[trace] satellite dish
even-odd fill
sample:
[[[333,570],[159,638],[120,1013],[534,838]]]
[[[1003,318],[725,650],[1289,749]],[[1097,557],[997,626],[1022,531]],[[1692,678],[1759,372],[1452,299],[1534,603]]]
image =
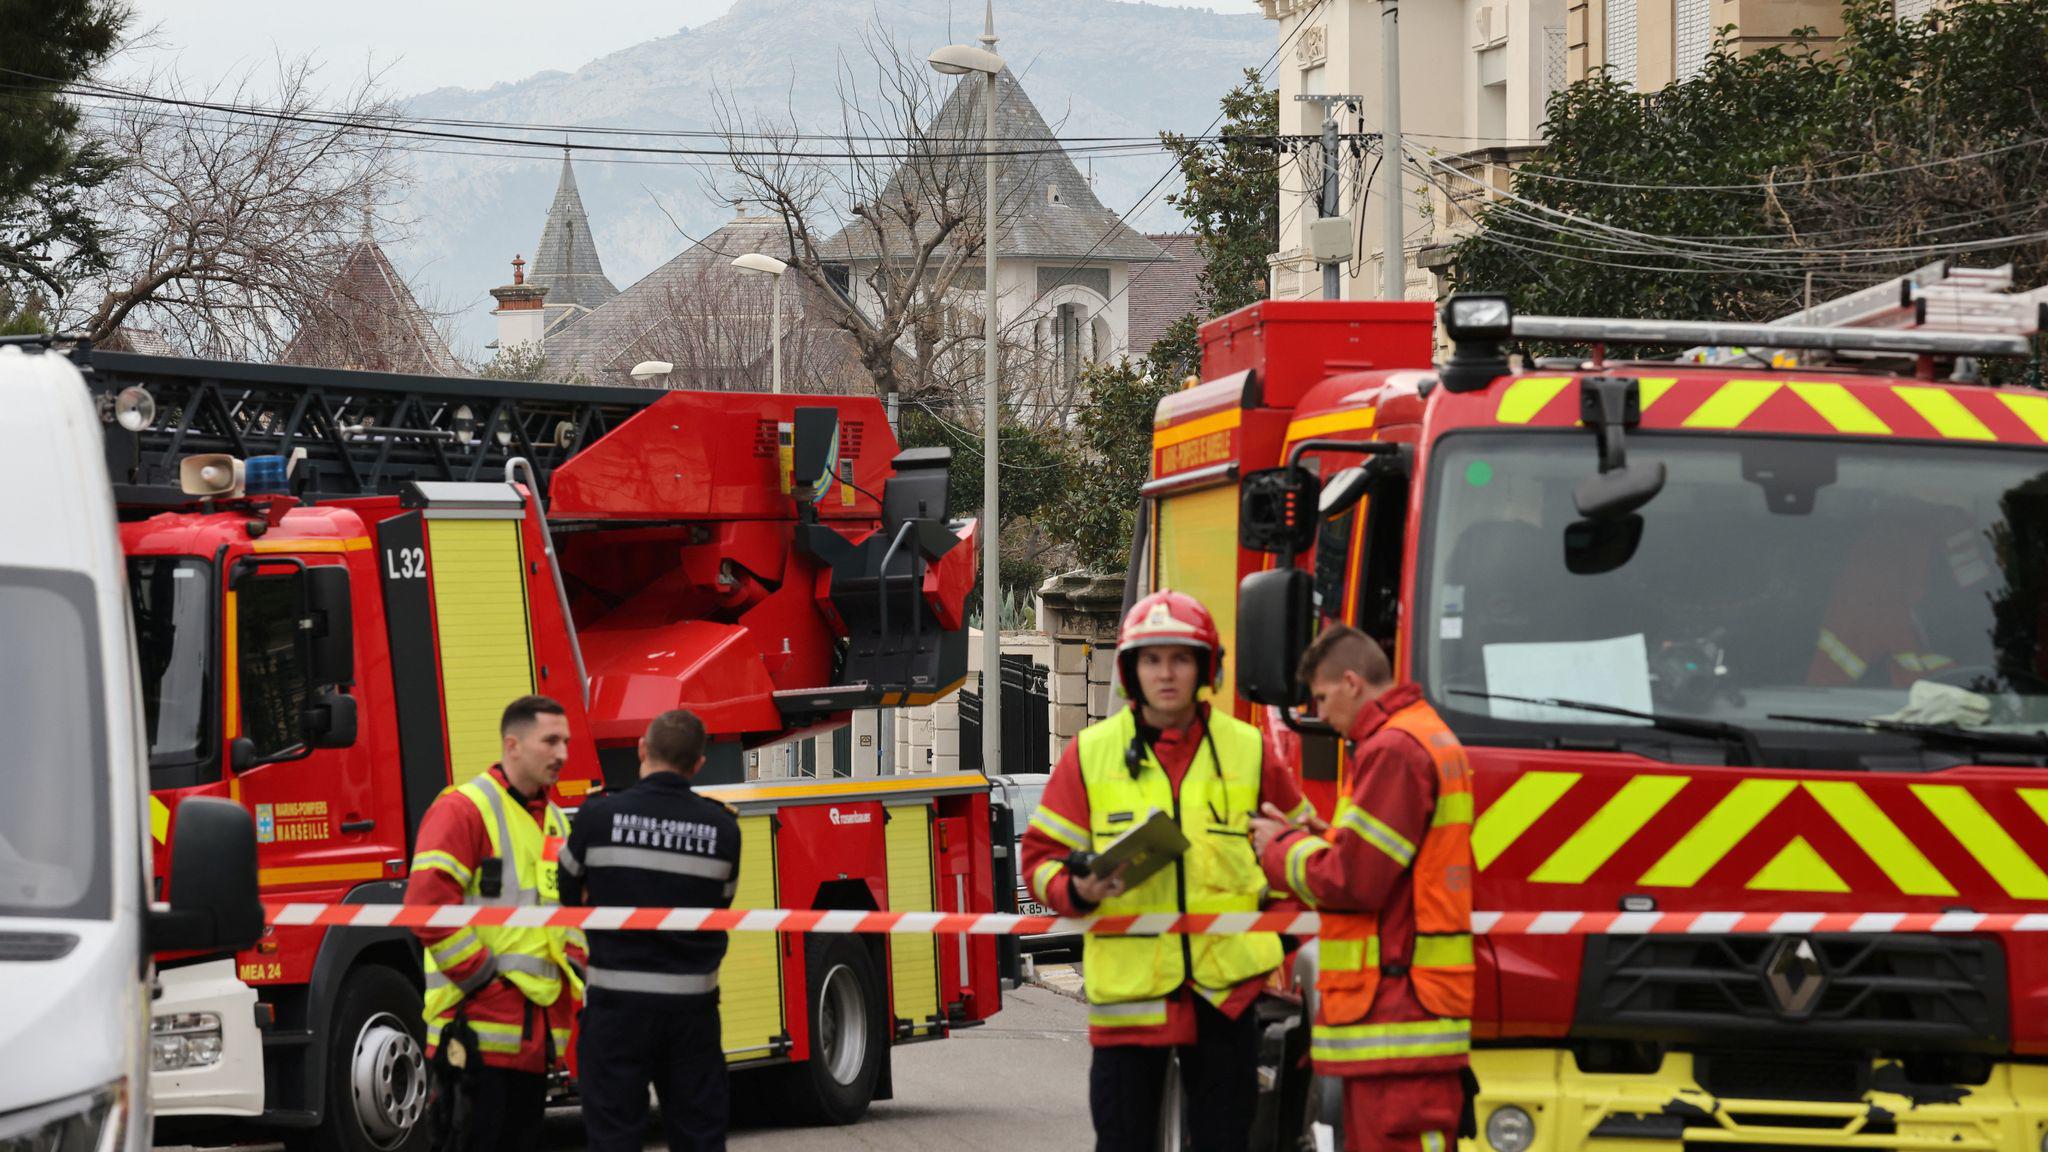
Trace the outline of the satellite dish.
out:
[[[130,386],[122,390],[116,397],[114,408],[116,422],[125,429],[133,433],[138,433],[150,427],[156,421],[158,410],[154,398],[144,387]]]

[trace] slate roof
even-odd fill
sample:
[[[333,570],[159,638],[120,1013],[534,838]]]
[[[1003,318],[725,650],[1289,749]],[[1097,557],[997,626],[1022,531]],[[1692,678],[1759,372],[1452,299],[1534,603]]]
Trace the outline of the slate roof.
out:
[[[677,366],[665,384],[678,388],[768,390],[771,383],[771,279],[747,275],[729,266],[733,257],[753,251],[788,259],[786,232],[775,218],[744,215],[705,237],[574,323],[543,338],[547,373],[591,384],[634,386],[629,370],[643,360],[666,360]],[[795,392],[860,394],[873,391],[872,377],[860,366],[856,344],[833,321],[842,305],[792,270],[783,275],[784,389]]]
[[[569,158],[565,152],[555,196],[543,228],[528,281],[549,289],[544,306],[550,328],[598,307],[619,294],[617,287],[605,276]]]
[[[433,327],[430,318],[377,243],[366,234],[349,252],[321,303],[310,315],[300,318],[299,327],[278,360],[283,363],[333,368],[448,376],[468,375]]]
[[[1090,184],[1062,148],[1015,76],[1006,69],[997,81],[997,152],[1031,152],[997,157],[998,251],[999,258],[1067,259],[1111,262],[1153,260],[1162,256],[1158,246],[1126,225],[1097,199]],[[982,77],[963,77],[935,117],[929,134],[943,146],[978,152],[985,125]],[[848,260],[879,259],[880,249],[871,226],[856,220],[820,247],[824,253]],[[883,199],[902,196],[906,175],[900,167],[884,190]],[[978,156],[964,162],[979,169],[984,161]]]
[[[1206,262],[1196,234],[1147,235],[1171,259],[1132,265],[1127,272],[1128,346],[1133,357],[1143,357],[1172,323],[1200,307],[1200,278]]]

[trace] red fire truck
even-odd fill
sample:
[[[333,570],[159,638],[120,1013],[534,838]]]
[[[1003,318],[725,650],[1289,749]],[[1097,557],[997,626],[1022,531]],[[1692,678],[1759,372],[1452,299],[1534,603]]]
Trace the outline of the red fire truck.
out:
[[[2033,357],[2041,302],[2022,297],[1957,331],[1925,328],[1924,281],[1876,288],[1901,300],[1825,326],[1670,324],[1515,316],[1501,297],[1453,298],[1443,313],[1455,354],[1434,365],[1432,307],[1421,303],[1261,303],[1203,327],[1203,379],[1159,405],[1132,585],[1197,593],[1238,637],[1222,697],[1297,745],[1308,790],[1328,812],[1342,764],[1338,739],[1301,712],[1291,665],[1315,629],[1341,620],[1378,638],[1463,739],[1477,773],[1476,909],[1547,914],[1560,933],[1481,936],[1474,1027],[1477,1149],[1799,1147],[2035,1150],[2048,1145],[2048,952],[2024,932],[1888,932],[1907,913],[2048,913],[2048,395],[1974,382],[1987,358]],[[1869,913],[1851,934],[1803,930],[1812,917],[1702,916],[1683,934],[1573,934],[1578,913]],[[1263,1142],[1291,1148],[1315,1102],[1283,1059]],[[1689,359],[1608,359],[1610,347],[1719,348]],[[1510,368],[1510,340],[1580,350]]]
[[[191,796],[229,796],[253,811],[265,900],[381,904],[400,901],[419,818],[439,793],[497,760],[497,715],[511,697],[541,691],[565,703],[576,742],[555,797],[565,807],[638,778],[634,744],[649,718],[670,707],[694,709],[717,741],[702,782],[741,813],[744,849],[738,906],[990,911],[993,876],[986,783],[976,775],[744,783],[743,750],[843,723],[851,709],[927,701],[955,689],[965,676],[964,598],[974,576],[976,524],[949,519],[945,451],[900,450],[873,399],[650,391],[395,376],[156,358],[83,349],[75,354],[101,404],[127,559],[147,722],[157,875],[165,874],[176,807]],[[243,1118],[313,1148],[389,1151],[422,1146],[421,963],[408,930],[276,928],[246,953],[166,959],[153,1017],[153,1094],[160,1119]],[[723,986],[725,1049],[735,1068],[767,1068],[794,1107],[819,1120],[845,1123],[891,1092],[889,1047],[987,1019],[1000,1005],[993,941],[735,934]]]

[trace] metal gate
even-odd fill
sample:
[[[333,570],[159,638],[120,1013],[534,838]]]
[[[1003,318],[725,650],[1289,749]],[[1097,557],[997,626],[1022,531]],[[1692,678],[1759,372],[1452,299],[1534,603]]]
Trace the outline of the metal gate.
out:
[[[1053,751],[1050,746],[1050,705],[1047,669],[1024,655],[1004,654],[1001,658],[1001,763],[991,774],[1042,773],[1051,771]],[[982,756],[981,695],[963,690],[958,695],[960,714],[960,764],[963,771],[984,772]]]

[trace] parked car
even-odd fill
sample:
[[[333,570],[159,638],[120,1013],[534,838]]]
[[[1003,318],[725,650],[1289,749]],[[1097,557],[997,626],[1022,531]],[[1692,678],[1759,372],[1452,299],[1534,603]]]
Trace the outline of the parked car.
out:
[[[1015,909],[1024,914],[1051,915],[1052,911],[1038,902],[1028,886],[1028,878],[1022,874],[1021,839],[1042,798],[1049,779],[1049,773],[1021,773],[990,777],[991,803],[1004,805],[1011,814],[1011,835],[1007,843],[999,846],[999,851],[1006,848],[1015,882]],[[1082,937],[1076,933],[1051,933],[1019,937],[1019,950],[1039,960],[1079,959]]]

